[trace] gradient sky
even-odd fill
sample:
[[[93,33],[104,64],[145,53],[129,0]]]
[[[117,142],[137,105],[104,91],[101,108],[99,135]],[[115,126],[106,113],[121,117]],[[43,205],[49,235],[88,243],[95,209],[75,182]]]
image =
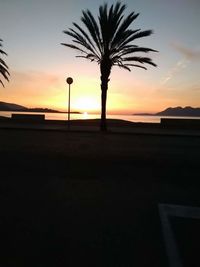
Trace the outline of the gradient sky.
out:
[[[67,106],[67,94],[66,77],[71,76],[74,80],[72,87],[71,101],[72,109],[82,111],[100,110],[100,79],[99,66],[95,63],[75,57],[77,52],[60,45],[61,42],[69,42],[70,38],[61,32],[71,26],[73,21],[81,25],[80,19],[82,9],[90,9],[95,16],[98,12],[98,7],[105,1],[85,0],[0,0],[0,38],[3,39],[4,50],[8,53],[8,57],[4,58],[9,66],[11,75],[10,83],[5,82],[6,88],[0,87],[0,101],[16,103],[30,107],[46,107],[65,110]],[[199,30],[200,22],[200,0],[127,0],[122,2],[127,5],[126,13],[133,11],[141,13],[131,28],[141,28],[142,30],[153,29],[155,33],[149,37],[138,39],[137,44],[159,50],[159,53],[148,54],[159,67],[155,68],[147,65],[148,70],[133,68],[131,72],[115,67],[113,68],[109,85],[107,106],[110,113],[154,112],[163,110],[167,107],[186,106],[200,107],[200,34]],[[108,0],[109,4],[117,2]]]

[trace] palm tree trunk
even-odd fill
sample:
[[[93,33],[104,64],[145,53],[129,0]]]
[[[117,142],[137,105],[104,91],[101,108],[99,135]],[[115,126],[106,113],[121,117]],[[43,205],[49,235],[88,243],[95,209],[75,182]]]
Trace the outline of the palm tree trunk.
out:
[[[106,132],[107,130],[106,113],[106,105],[107,97],[108,83],[109,81],[108,76],[109,78],[108,72],[104,73],[103,73],[101,77],[101,118],[100,129],[102,132]],[[110,75],[110,70],[109,73]]]
[[[112,66],[110,61],[108,57],[105,57],[102,61],[100,66],[101,76],[101,118],[100,129],[102,132],[106,132],[107,130],[106,113],[106,106],[107,94],[109,78],[111,71],[111,66]]]
[[[107,93],[107,89],[106,87],[108,86],[105,86],[101,85],[101,119],[100,130],[103,132],[107,131],[106,115],[106,107]]]

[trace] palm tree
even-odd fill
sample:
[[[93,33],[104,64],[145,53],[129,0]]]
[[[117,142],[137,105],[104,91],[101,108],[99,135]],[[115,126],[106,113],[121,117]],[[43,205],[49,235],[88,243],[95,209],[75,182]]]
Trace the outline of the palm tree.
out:
[[[0,74],[8,81],[9,81],[8,76],[10,75],[8,69],[8,67],[3,59],[0,57]],[[1,38],[0,41],[0,56],[1,54],[4,55],[8,55],[1,49],[3,40]],[[4,88],[4,85],[0,77],[0,82]]]
[[[63,32],[73,38],[73,44],[63,43],[61,44],[63,45],[79,51],[83,54],[77,57],[87,58],[91,61],[95,61],[100,65],[101,81],[101,131],[107,131],[106,120],[106,104],[108,84],[112,67],[115,66],[131,71],[130,67],[137,67],[145,69],[147,68],[142,65],[145,63],[156,66],[149,57],[135,56],[134,53],[139,52],[158,52],[152,49],[135,45],[132,42],[139,38],[151,35],[154,31],[150,30],[141,31],[141,29],[132,30],[129,27],[134,20],[138,17],[139,13],[132,12],[126,17],[124,17],[124,11],[126,6],[119,1],[108,9],[107,3],[99,7],[98,23],[92,14],[89,10],[82,11],[82,15],[81,20],[86,28],[86,30],[81,26],[75,23],[73,23],[74,28],[70,28],[64,31]]]

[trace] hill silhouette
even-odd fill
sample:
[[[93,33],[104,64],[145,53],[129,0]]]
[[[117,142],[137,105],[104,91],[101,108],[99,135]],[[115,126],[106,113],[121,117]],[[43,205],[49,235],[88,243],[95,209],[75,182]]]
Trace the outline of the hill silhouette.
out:
[[[163,111],[157,113],[154,115],[158,115],[161,116],[159,115],[172,116],[190,116],[194,117],[196,116],[200,116],[200,108],[195,108],[188,106],[187,106],[183,108],[179,106],[180,107],[176,107],[174,108],[170,107],[166,109]]]
[[[0,110],[3,111],[21,111],[27,109],[27,108],[21,105],[15,104],[13,103],[9,103],[0,101]]]
[[[27,112],[43,112],[48,113],[46,112],[53,113],[68,113],[66,112],[62,112],[57,110],[46,108],[28,108],[24,106],[13,103],[9,103],[0,101],[0,111],[10,111]],[[70,112],[73,113],[78,113],[78,114],[81,112]]]
[[[199,117],[200,115],[200,108],[195,108],[188,106],[187,106],[183,108],[179,106],[173,108],[171,107],[167,108],[164,110],[160,112],[154,113],[134,113],[133,115],[151,116],[175,116],[179,117],[180,116],[195,117]]]

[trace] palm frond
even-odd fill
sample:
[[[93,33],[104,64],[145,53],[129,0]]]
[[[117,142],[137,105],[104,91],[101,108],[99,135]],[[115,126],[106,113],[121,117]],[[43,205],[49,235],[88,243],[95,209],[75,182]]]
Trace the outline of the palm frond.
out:
[[[116,65],[120,68],[122,68],[126,70],[131,71],[131,70],[127,65],[119,64],[114,64]]]
[[[9,80],[8,76],[10,76],[10,74],[6,68],[1,65],[0,66],[0,73],[4,78],[6,80],[9,82]],[[0,82],[3,86],[4,87],[5,87],[1,79],[0,78]]]
[[[0,66],[3,65],[7,70],[8,68],[8,67],[4,60],[3,61],[0,57]]]
[[[96,53],[98,53],[98,51],[97,51],[95,46],[88,35],[78,24],[74,23],[73,24],[81,33],[86,39],[91,46],[92,46]]]
[[[69,32],[68,30],[64,31],[64,33],[74,38],[72,41],[79,44],[80,45],[86,48],[87,49],[91,52],[97,55],[98,56],[96,53],[96,52],[93,48],[87,41],[86,39],[74,30],[70,28],[69,27]]]
[[[76,56],[77,58],[81,58],[90,59],[88,60],[99,62],[99,58],[98,58],[93,54],[88,54],[85,56]]]
[[[8,67],[4,60],[1,58],[0,59],[0,74],[2,75],[5,80],[9,81],[9,78],[7,78],[11,75],[10,74],[8,70]],[[0,50],[0,54],[5,55],[7,55],[1,48]],[[4,87],[3,81],[0,79],[0,82],[3,87]],[[2,47],[2,39],[0,39],[0,47]]]
[[[90,39],[89,40],[89,41],[82,36],[74,30],[70,28],[68,29],[70,29],[72,33],[74,33],[77,37],[76,39],[81,43],[79,44],[83,43],[81,44],[86,47],[87,45],[87,49],[94,53],[97,53],[96,48],[93,43],[92,43]]]
[[[61,43],[61,45],[63,45],[73,49],[78,50],[83,53],[87,54],[87,52],[76,46],[71,44]]]
[[[124,16],[123,14],[124,10],[125,12],[126,6],[124,3],[122,6],[120,2],[117,2],[116,4],[112,15],[113,17],[112,21],[115,21],[113,29],[113,37],[116,31],[117,31],[118,27],[120,24],[120,23]]]
[[[8,76],[10,75],[7,69],[2,65],[0,65],[0,72],[7,81],[9,81]]]
[[[7,53],[0,49],[0,54],[5,55],[7,55]]]
[[[129,43],[130,43],[136,39],[149,36],[154,32],[151,30],[147,30],[145,31],[140,31],[138,34],[138,32],[135,34],[134,34],[127,39],[123,42],[122,43],[122,47],[128,44]]]
[[[101,64],[105,64],[105,68],[115,65],[130,70],[130,67],[137,67],[145,69],[141,64],[149,64],[153,66],[157,66],[150,58],[137,56],[132,55],[136,53],[141,53],[158,52],[155,50],[150,48],[137,46],[132,42],[137,39],[151,35],[154,31],[150,30],[141,31],[141,29],[130,29],[130,26],[140,14],[132,11],[128,16],[124,17],[124,11],[127,6],[118,1],[117,0],[116,4],[112,4],[109,9],[107,4],[102,4],[99,8],[98,22],[89,10],[82,11],[81,21],[85,27],[85,29],[76,23],[73,23],[74,28],[70,28],[63,32],[72,37],[72,41],[76,45],[61,43],[84,54],[77,57],[85,58],[94,61],[94,60]],[[140,64],[128,64],[126,63],[131,62],[139,62]]]
[[[1,83],[3,87],[5,87],[2,81],[1,80],[0,78],[0,83]]]
[[[153,34],[153,30],[144,30],[146,31],[142,31],[136,34],[132,37],[132,41],[133,40],[144,37],[151,36],[149,35]]]
[[[139,46],[135,45],[131,44],[132,45],[128,45],[124,46],[122,50],[118,48],[114,48],[110,50],[110,55],[113,56],[117,55],[121,52],[126,49],[132,48],[136,48]]]
[[[109,45],[111,46],[108,48],[112,48],[111,47],[112,40],[124,16],[123,17],[123,13],[126,7],[126,5],[121,5],[120,1],[119,3],[118,1],[115,6],[115,9],[113,5],[111,6],[108,17],[108,22],[109,34],[111,38],[109,38],[110,40]]]
[[[141,68],[147,70],[147,68],[143,66],[135,64],[125,64],[125,66],[129,66]]]
[[[99,21],[101,32],[102,42],[104,50],[103,53],[104,53],[107,48],[108,50],[108,31],[109,33],[108,24],[107,4],[103,4],[105,5],[99,7]]]
[[[129,17],[125,18],[121,25],[119,27],[113,38],[111,45],[112,48],[116,47],[114,46],[119,46],[119,44],[117,43],[121,42],[121,40],[125,37],[122,37],[132,22],[138,17],[139,13],[135,14],[136,13],[132,12],[127,16]]]
[[[87,13],[90,23],[89,25],[88,23],[88,29],[93,39],[99,50],[99,53],[102,54],[102,39],[100,35],[100,32],[99,27],[91,12],[88,10],[87,9]]]
[[[130,48],[132,47],[125,49],[123,49],[120,53],[119,51],[119,56],[123,56],[129,54],[131,54],[137,52],[141,52],[145,53],[152,52],[159,52],[156,50],[144,47],[136,47]]]
[[[114,50],[118,51],[122,51],[120,50],[124,49],[125,45],[123,44],[127,41],[126,40],[130,39],[131,35],[132,36],[139,31],[141,30],[139,29],[135,30],[131,30],[129,29],[125,31],[121,34],[120,39],[118,39],[116,44],[114,46],[112,43],[111,52],[112,50],[112,54]]]
[[[134,61],[139,62],[143,64],[146,63],[156,67],[158,66],[154,63],[153,63],[151,58],[145,57],[126,57],[121,59],[123,60],[121,61]]]

